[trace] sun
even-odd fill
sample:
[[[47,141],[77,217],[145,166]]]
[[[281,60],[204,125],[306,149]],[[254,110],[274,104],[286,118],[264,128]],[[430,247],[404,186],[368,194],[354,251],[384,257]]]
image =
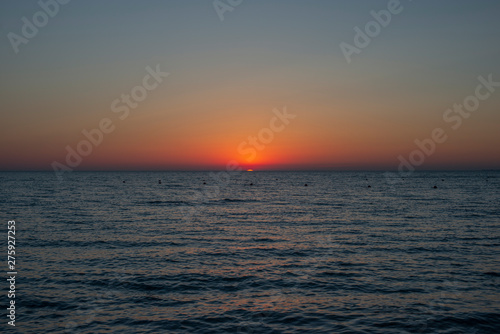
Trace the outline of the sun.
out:
[[[253,169],[247,169],[248,172],[253,172]]]

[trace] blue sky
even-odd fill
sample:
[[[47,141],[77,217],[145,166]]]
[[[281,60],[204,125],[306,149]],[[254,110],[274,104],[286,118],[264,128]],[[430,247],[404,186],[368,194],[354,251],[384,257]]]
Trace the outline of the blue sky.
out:
[[[169,128],[176,120],[182,125],[201,118],[209,122],[240,117],[250,124],[258,124],[273,107],[286,104],[303,111],[303,127],[292,136],[304,136],[303,141],[319,152],[324,149],[324,157],[311,158],[315,163],[364,164],[363,158],[337,153],[338,145],[328,146],[329,142],[341,143],[363,155],[362,143],[387,147],[380,154],[382,165],[390,166],[397,155],[409,151],[414,137],[426,135],[433,127],[438,126],[444,110],[472,92],[479,76],[493,73],[499,78],[500,42],[500,1],[401,1],[402,11],[348,64],[339,46],[340,42],[353,43],[355,25],[361,27],[373,19],[369,12],[386,9],[389,1],[267,0],[245,0],[220,20],[211,1],[194,0],[156,1],[74,1],[59,7],[59,12],[26,44],[19,45],[19,53],[15,53],[6,35],[11,32],[21,35],[22,17],[30,19],[40,8],[37,1],[4,1],[0,3],[2,119],[2,137],[22,133],[15,150],[0,146],[9,161],[3,168],[22,168],[30,165],[28,157],[43,152],[32,165],[41,170],[64,154],[64,146],[76,143],[82,128],[94,124],[108,112],[110,101],[140,81],[145,67],[161,64],[171,75],[160,92],[156,92],[145,102],[141,116],[137,120],[141,129],[128,125],[105,144],[115,149],[128,138],[141,135],[149,122],[165,121],[165,137],[154,137],[169,146],[182,138],[200,134],[200,128],[191,126],[179,131]],[[490,125],[499,122],[498,110],[499,94],[482,106],[481,114],[470,121],[467,128],[447,143],[449,160],[457,156],[462,146],[466,155],[478,150],[490,155],[499,138]],[[370,138],[385,137],[389,128],[394,130],[387,140],[372,144]],[[237,128],[243,139],[252,127]],[[207,102],[193,107],[192,100]],[[240,137],[231,135],[236,147]],[[436,156],[435,165],[443,164],[445,153],[441,162]],[[199,141],[211,142],[208,134]],[[479,166],[492,164],[483,159]],[[160,105],[162,117],[156,117]],[[214,124],[214,132],[223,130]],[[330,131],[338,134],[329,138]]]

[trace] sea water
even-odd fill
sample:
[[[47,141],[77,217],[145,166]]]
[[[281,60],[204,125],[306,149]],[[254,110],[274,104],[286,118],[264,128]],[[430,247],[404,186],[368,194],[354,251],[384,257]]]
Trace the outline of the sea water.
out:
[[[245,172],[215,177],[208,172],[67,172],[62,181],[49,172],[0,173],[0,210],[6,237],[8,220],[16,221],[16,331],[22,333],[478,333],[500,333],[500,173],[492,171],[477,172],[417,172],[397,180],[385,178],[383,172]],[[5,307],[7,302],[8,283],[3,286]]]

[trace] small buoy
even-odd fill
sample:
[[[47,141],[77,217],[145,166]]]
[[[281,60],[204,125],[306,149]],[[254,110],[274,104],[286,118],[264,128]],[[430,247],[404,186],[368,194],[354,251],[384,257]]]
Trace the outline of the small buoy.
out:
[[[161,180],[158,180],[158,183],[161,184],[162,183]]]
[[[206,185],[206,182],[203,182],[204,185]]]
[[[123,181],[121,182],[125,183],[127,182]]]
[[[371,185],[368,185],[368,188],[371,188]]]
[[[305,185],[304,183],[304,186],[308,186],[307,182]]]
[[[251,187],[253,184],[254,183],[250,183]]]
[[[441,180],[444,181],[444,179]]]
[[[432,187],[435,189],[438,187],[436,186]]]

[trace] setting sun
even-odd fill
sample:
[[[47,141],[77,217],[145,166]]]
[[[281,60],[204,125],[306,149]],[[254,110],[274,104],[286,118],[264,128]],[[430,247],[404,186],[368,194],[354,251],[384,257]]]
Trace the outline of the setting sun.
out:
[[[398,332],[500,333],[499,263],[500,209],[500,110],[500,0],[383,1],[299,0],[122,0],[106,1],[32,0],[0,1],[0,101],[0,208],[3,239],[7,231],[7,293],[3,292],[4,324],[28,333],[58,332],[191,333],[256,332],[265,333]]]

